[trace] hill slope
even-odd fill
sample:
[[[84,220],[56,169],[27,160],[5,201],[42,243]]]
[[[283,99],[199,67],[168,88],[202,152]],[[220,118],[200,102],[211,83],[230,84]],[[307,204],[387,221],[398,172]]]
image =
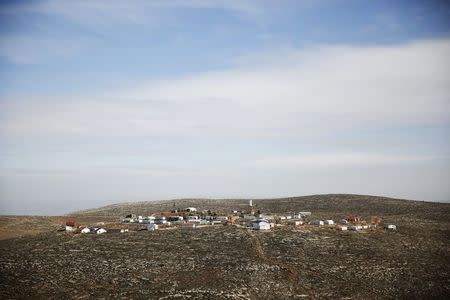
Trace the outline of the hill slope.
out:
[[[413,201],[361,195],[316,195],[279,199],[254,200],[257,209],[272,213],[306,210],[313,212],[313,218],[332,218],[336,220],[348,214],[358,214],[365,218],[378,214],[384,223],[397,224],[398,230],[394,232],[384,231],[381,226],[360,232],[338,231],[332,226],[278,226],[267,232],[254,232],[238,226],[207,226],[191,230],[138,231],[139,226],[127,233],[110,230],[104,235],[91,235],[60,233],[50,228],[57,220],[42,217],[30,219],[25,217],[5,218],[1,224],[7,229],[15,229],[19,226],[29,229],[49,228],[41,233],[0,241],[0,299],[57,298],[95,299],[99,298],[168,299],[300,299],[450,299],[450,204]],[[123,213],[149,214],[173,208],[173,201],[157,201],[153,202],[125,203],[77,212],[72,215],[80,225],[102,221],[109,230]],[[247,200],[184,199],[175,201],[178,207],[194,206],[200,209],[228,210],[248,207]]]
[[[254,207],[266,213],[282,213],[296,211],[311,211],[319,215],[325,214],[330,216],[337,215],[357,214],[362,215],[382,215],[386,216],[414,214],[423,218],[439,219],[441,217],[449,217],[450,204],[446,203],[440,203],[417,201],[365,195],[341,194],[326,194],[297,197],[253,200]],[[232,210],[240,210],[248,207],[248,199],[180,199],[176,200],[171,200],[136,202],[120,203],[97,208],[83,210],[71,213],[70,216],[107,216],[119,217],[129,213],[144,215],[170,210],[174,207],[183,208],[193,206],[200,210],[208,209],[218,211],[228,212]]]

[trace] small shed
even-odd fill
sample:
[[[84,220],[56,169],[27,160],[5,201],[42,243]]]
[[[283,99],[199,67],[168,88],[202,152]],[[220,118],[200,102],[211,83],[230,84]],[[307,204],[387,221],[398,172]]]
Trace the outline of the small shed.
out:
[[[86,234],[91,232],[90,228],[86,227],[82,229],[81,232],[82,234]]]
[[[336,229],[340,231],[347,231],[348,229],[348,227],[346,226],[337,226]]]
[[[341,224],[349,224],[349,221],[345,219],[343,219],[338,222]]]
[[[334,225],[334,221],[332,220],[325,220],[324,223],[326,225]]]
[[[198,210],[194,207],[188,207],[184,210],[187,212],[195,212]]]

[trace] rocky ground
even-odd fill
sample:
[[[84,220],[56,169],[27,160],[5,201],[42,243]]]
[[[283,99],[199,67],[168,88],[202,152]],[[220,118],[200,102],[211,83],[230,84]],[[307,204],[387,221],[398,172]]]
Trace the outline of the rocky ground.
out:
[[[450,295],[450,204],[402,203],[404,207],[396,208],[383,219],[398,225],[398,232],[386,232],[381,228],[360,232],[339,232],[330,227],[301,226],[297,227],[281,226],[269,232],[253,232],[235,226],[210,226],[196,229],[147,232],[141,231],[122,233],[111,231],[102,235],[78,235],[49,231],[23,237],[8,239],[0,241],[0,299],[14,298],[53,299],[71,298],[76,299],[118,298],[135,299],[295,299],[302,298],[331,299],[448,299]],[[330,211],[320,210],[316,214],[337,216],[349,203]],[[380,212],[376,206],[361,208],[372,213]],[[356,205],[352,211],[359,212]]]

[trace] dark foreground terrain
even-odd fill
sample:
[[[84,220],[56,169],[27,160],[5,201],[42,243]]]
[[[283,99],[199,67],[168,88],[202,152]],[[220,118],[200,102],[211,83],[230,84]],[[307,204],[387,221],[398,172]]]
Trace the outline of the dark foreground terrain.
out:
[[[318,217],[338,218],[350,214],[358,214],[364,217],[380,215],[384,222],[397,224],[398,232],[386,232],[379,227],[365,232],[339,232],[332,228],[320,228],[307,225],[296,227],[282,226],[268,232],[256,232],[232,226],[212,226],[187,230],[178,229],[152,232],[142,231],[125,233],[111,232],[101,235],[77,235],[54,232],[52,225],[45,231],[20,238],[11,238],[0,241],[0,298],[64,299],[68,298],[199,299],[286,299],[290,298],[369,299],[391,298],[410,299],[449,299],[450,292],[450,205],[351,195],[326,195],[320,196],[255,201],[260,209],[270,212],[310,210]],[[190,200],[185,203],[199,208],[245,206],[245,201]],[[173,203],[140,203],[134,209],[130,203],[126,205],[129,210],[165,209]],[[109,207],[98,210],[99,219],[115,215]],[[80,219],[89,215],[90,220],[94,220],[95,210],[76,214]]]

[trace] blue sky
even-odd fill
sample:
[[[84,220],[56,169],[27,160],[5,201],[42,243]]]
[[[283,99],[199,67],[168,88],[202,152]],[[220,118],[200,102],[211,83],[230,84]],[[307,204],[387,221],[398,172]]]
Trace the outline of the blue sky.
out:
[[[374,194],[423,200],[448,201],[450,194],[449,180],[450,72],[450,6],[443,1],[202,1],[3,1],[0,5],[0,175],[0,213],[29,214],[54,214],[121,201],[164,199],[184,197],[274,197],[336,192]]]

